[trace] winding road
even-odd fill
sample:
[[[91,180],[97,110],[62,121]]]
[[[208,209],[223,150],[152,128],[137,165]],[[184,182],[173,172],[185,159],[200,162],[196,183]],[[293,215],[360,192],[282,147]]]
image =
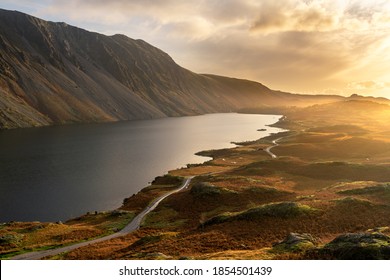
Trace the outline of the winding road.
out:
[[[184,178],[182,185],[178,188],[174,190],[163,195],[155,200],[140,213],[127,225],[123,229],[116,233],[109,235],[96,239],[75,244],[59,248],[41,251],[32,252],[18,255],[11,258],[13,260],[37,260],[46,257],[55,255],[73,250],[78,248],[119,237],[124,236],[135,231],[139,228],[141,223],[145,216],[156,208],[159,204],[162,201],[169,196],[182,190],[188,187],[190,183],[194,176]]]
[[[79,243],[59,248],[41,251],[32,252],[18,255],[11,258],[13,260],[35,260],[50,256],[51,256],[66,252],[82,247],[101,242],[126,235],[135,231],[139,228],[141,223],[145,216],[156,208],[159,204],[162,201],[169,196],[182,190],[188,187],[190,183],[194,176],[192,176],[184,179],[183,183],[180,187],[174,190],[163,195],[155,200],[140,213],[127,225],[123,229],[116,233],[92,240]],[[270,155],[274,160],[278,157],[270,150],[278,145],[279,147],[278,141],[285,137],[281,137],[277,139],[272,141],[273,145],[266,148],[264,151]]]
[[[270,155],[273,159],[275,159],[279,156],[275,155],[272,151],[271,153],[271,149],[277,146],[279,146],[278,141],[279,141],[283,138],[285,137],[281,137],[277,139],[272,141],[273,145],[266,148],[264,151]]]

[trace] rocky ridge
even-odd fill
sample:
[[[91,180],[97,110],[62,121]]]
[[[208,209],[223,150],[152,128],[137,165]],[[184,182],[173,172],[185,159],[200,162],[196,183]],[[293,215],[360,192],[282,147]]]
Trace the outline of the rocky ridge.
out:
[[[259,83],[250,81],[211,75],[203,75],[194,73],[177,65],[169,55],[144,41],[131,39],[123,35],[108,36],[88,31],[63,23],[50,22],[19,12],[0,9],[0,128],[11,128],[82,122],[101,122],[123,120],[144,119],[236,111],[245,107],[278,106],[297,106],[334,101],[342,98],[335,96],[308,96],[274,91]]]

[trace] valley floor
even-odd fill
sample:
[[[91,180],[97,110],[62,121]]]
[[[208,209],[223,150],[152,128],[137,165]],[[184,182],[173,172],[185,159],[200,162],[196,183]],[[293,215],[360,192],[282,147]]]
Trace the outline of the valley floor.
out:
[[[64,224],[26,223],[12,223],[0,225],[0,257],[6,258],[22,251],[37,250],[71,243],[116,231],[144,208],[156,197],[180,185],[181,177],[195,176],[190,187],[165,199],[157,208],[146,217],[138,231],[122,237],[80,248],[51,258],[58,259],[390,259],[390,128],[388,124],[390,113],[389,107],[350,101],[311,107],[297,111],[291,109],[284,111],[285,117],[275,125],[290,130],[252,142],[242,143],[236,148],[200,152],[214,159],[200,165],[191,165],[186,168],[171,171],[169,175],[159,177],[149,186],[136,195],[125,200],[121,209],[113,212],[90,214]],[[267,150],[277,138],[277,144],[270,151],[278,157],[271,157]]]

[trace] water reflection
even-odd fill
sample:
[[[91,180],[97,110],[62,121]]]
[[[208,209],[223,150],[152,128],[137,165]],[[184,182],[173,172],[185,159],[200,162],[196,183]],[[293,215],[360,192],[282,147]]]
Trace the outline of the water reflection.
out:
[[[214,114],[201,116],[101,124],[79,125],[0,131],[0,222],[13,220],[26,221],[36,220],[47,221],[65,220],[77,216],[89,211],[113,209],[119,206],[124,198],[136,193],[155,177],[163,174],[172,169],[184,166],[188,163],[200,163],[206,159],[193,154],[201,150],[231,147],[230,141],[242,141],[258,139],[278,130],[267,126],[267,131],[259,132],[257,130],[277,121],[280,116],[232,114]]]

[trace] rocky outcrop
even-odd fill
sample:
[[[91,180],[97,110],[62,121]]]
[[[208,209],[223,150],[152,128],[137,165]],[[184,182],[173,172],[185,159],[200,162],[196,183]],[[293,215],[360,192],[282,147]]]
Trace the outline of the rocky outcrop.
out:
[[[336,259],[349,259],[376,260],[383,259],[390,260],[390,237],[382,233],[378,232],[365,232],[363,233],[349,233],[339,236],[329,243],[325,245],[321,250],[320,248],[320,254],[326,255]]]
[[[273,250],[277,252],[298,252],[313,248],[319,243],[319,241],[311,235],[306,233],[289,233],[287,237],[284,240],[273,245]]]
[[[350,233],[339,235],[330,242],[325,244],[319,244],[319,240],[309,234],[290,233],[284,240],[273,245],[272,252],[278,254],[298,253],[300,257],[298,258],[309,259],[327,259],[350,260],[390,260],[390,236],[383,232],[389,232],[389,227],[381,227],[364,232]]]

